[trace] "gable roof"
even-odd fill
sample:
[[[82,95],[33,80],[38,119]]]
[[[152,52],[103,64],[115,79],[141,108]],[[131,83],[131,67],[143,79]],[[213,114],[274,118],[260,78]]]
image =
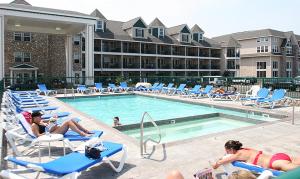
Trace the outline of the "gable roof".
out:
[[[30,5],[30,6],[32,5],[27,2],[28,1],[22,0],[15,0],[9,3],[10,4],[17,4],[26,5]]]
[[[89,15],[100,18],[101,19],[105,19],[106,20],[105,16],[97,9],[96,9]]]
[[[230,36],[224,41],[219,42],[222,47],[241,47],[240,43],[235,39],[231,36]]]
[[[173,35],[181,33],[181,31],[186,27],[190,32],[190,30],[186,24],[181,24],[183,25],[180,25],[168,28],[166,30],[169,35]]]
[[[4,9],[9,10],[25,10],[30,12],[39,13],[43,14],[44,13],[52,15],[62,15],[73,16],[83,18],[90,19],[94,20],[98,18],[91,16],[90,15],[74,11],[65,10],[49,8],[33,6],[23,0],[16,0],[8,4],[6,3],[0,3],[0,10]]]
[[[204,38],[204,40],[200,42],[192,41],[192,42],[188,44],[180,42],[173,37],[167,34],[165,34],[164,38],[158,38],[149,34],[148,33],[147,38],[143,39],[137,39],[133,37],[130,36],[126,31],[122,29],[124,23],[125,22],[108,20],[106,23],[106,31],[104,32],[94,32],[95,38],[112,39],[128,41],[134,41],[138,42],[140,41],[156,43],[167,44],[185,45],[203,47],[207,47],[220,48],[220,45],[210,39]]]
[[[141,17],[137,17],[133,19],[123,23],[122,28],[124,30],[126,30],[133,27],[138,21],[142,21],[142,23],[143,23],[145,27],[147,27],[146,23],[143,21]]]
[[[248,31],[240,32],[224,35],[211,38],[213,39],[220,42],[227,38],[229,37],[227,36],[231,36],[235,39],[238,40],[249,39],[261,37],[274,36],[284,38],[286,37],[284,33],[285,32],[275,30],[273,29],[260,29],[262,30],[258,30]]]
[[[16,65],[10,68],[19,69],[25,69],[23,68],[28,69],[37,69],[37,68],[31,65],[27,64],[18,64],[20,65]]]
[[[157,18],[155,18],[149,25],[149,27],[164,27],[165,29],[165,25]]]
[[[191,28],[191,32],[195,33],[199,32],[204,33],[204,31],[196,24]]]

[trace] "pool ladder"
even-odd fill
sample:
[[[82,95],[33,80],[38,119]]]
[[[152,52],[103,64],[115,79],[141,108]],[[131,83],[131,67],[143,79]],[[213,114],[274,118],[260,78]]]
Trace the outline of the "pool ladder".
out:
[[[149,141],[151,141],[157,144],[159,144],[161,141],[161,133],[160,129],[157,125],[153,119],[149,114],[150,113],[145,112],[144,113],[141,120],[140,127],[140,149],[141,155],[143,158],[146,153],[146,146]],[[145,118],[147,118],[153,125],[157,130],[159,138],[158,140],[153,139],[149,138],[147,138],[144,142],[144,126]]]

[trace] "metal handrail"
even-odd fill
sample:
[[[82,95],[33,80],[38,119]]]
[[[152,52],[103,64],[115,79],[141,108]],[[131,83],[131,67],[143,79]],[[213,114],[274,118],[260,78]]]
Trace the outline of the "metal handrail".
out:
[[[148,141],[151,141],[157,144],[159,144],[161,141],[161,133],[160,129],[150,115],[146,112],[144,112],[140,125],[140,135],[141,133],[140,140],[140,146],[141,156],[145,155],[144,154],[144,150],[146,153],[146,145]],[[146,114],[150,120],[150,121],[154,126],[157,130],[158,132],[159,140],[156,141],[156,140],[149,138],[144,141],[144,121]]]

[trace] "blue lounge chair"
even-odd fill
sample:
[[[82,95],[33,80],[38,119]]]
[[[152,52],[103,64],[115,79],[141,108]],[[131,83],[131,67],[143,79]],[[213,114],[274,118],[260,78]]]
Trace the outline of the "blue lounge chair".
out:
[[[5,159],[16,164],[27,168],[23,171],[33,172],[31,171],[37,172],[37,176],[42,172],[52,175],[58,176],[66,178],[68,177],[73,178],[77,178],[80,174],[81,171],[84,171],[90,167],[103,163],[108,163],[114,171],[119,172],[123,169],[124,164],[127,157],[127,151],[125,146],[121,144],[105,141],[102,143],[105,149],[101,154],[101,157],[98,159],[93,159],[86,157],[84,153],[76,151],[46,163],[37,163],[20,160],[14,157],[6,157]],[[6,177],[16,178],[20,178],[20,174],[14,173],[17,171],[11,170],[1,170],[1,176]],[[117,167],[113,165],[109,158],[110,157],[122,151],[123,154],[119,163],[119,166]]]
[[[120,87],[119,88],[124,91],[129,92],[127,91],[132,90],[132,88],[128,87],[127,82],[120,82]]]
[[[183,96],[191,97],[196,94],[199,93],[201,86],[202,85],[195,85],[194,88],[189,90],[185,91],[186,95]]]
[[[269,93],[269,89],[265,88],[261,88],[257,93],[257,97],[250,97],[240,98],[240,99],[242,103],[242,105],[246,105],[245,104],[247,101],[254,102],[259,99],[264,99],[268,97]]]
[[[51,111],[56,110],[59,108],[56,106],[48,106],[40,107],[26,108],[15,105],[15,109],[17,113],[20,113],[24,111],[29,111],[33,112],[42,111]]]
[[[89,89],[84,85],[78,85],[77,90],[76,88],[77,92],[78,93],[82,93],[82,94],[86,93],[90,93],[90,89]]]
[[[120,88],[115,86],[115,84],[111,83],[109,83],[108,86],[108,91],[115,92],[113,93],[118,92],[119,92],[119,90]]]
[[[174,83],[169,83],[167,87],[163,87],[161,91],[161,93],[167,94],[167,92],[168,94],[170,90],[173,89]]]
[[[158,93],[161,92],[164,86],[164,83],[161,83],[151,91],[154,93]]]
[[[180,84],[178,88],[173,88],[173,90],[170,90],[169,96],[170,95],[181,94],[179,95],[184,94],[186,84]]]
[[[151,87],[147,88],[140,88],[140,90],[146,92],[150,92],[151,91],[159,85],[159,83],[154,83]]]
[[[42,115],[42,117],[40,118],[45,119],[50,119],[52,117],[57,116],[59,118],[65,117],[70,115],[72,113],[68,112],[59,112],[55,113],[51,113]]]
[[[256,101],[259,106],[263,104],[271,105],[270,106],[270,108],[273,109],[276,104],[277,103],[285,99],[286,90],[282,89],[275,89],[273,92],[272,96],[269,98],[261,98],[256,100],[258,101]]]
[[[198,98],[202,96],[207,95],[209,97],[210,97],[212,89],[213,89],[213,86],[211,85],[206,85],[206,86],[204,90],[194,94],[198,94]]]
[[[103,89],[102,83],[95,83],[95,92],[100,91],[98,92],[103,93],[105,89],[104,87]]]
[[[253,172],[257,173],[261,173],[266,170],[270,170],[268,171],[272,172],[273,176],[279,176],[285,172],[276,170],[268,169],[255,165],[250,164],[243,162],[238,161],[234,161],[233,163],[232,161],[232,165],[236,167],[246,169]]]
[[[39,84],[37,85],[39,89],[39,94],[44,93],[44,95],[48,96],[48,95],[52,93],[53,94],[57,94],[57,91],[53,90],[48,90],[45,84]]]
[[[15,141],[27,141],[31,142],[31,143],[30,147],[35,145],[38,141],[38,137],[36,137],[32,131],[31,125],[28,123],[22,114],[20,114],[16,115],[16,119],[17,117],[20,126],[6,132],[5,134],[9,143],[16,155],[22,155],[22,153],[21,152],[17,150],[17,146],[15,145]],[[64,135],[64,139],[65,143],[69,145],[69,147],[73,150],[75,149],[73,145],[69,142],[72,141],[86,141],[91,139],[92,138],[96,138],[100,137],[103,133],[103,131],[91,131],[94,133],[90,136],[82,136],[78,134],[71,130],[68,130]],[[25,134],[22,134],[21,130],[25,131],[23,133]]]

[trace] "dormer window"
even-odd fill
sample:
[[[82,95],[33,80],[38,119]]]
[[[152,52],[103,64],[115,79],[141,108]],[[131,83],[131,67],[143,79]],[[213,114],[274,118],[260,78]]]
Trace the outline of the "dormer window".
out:
[[[187,42],[188,44],[189,40],[189,34],[181,34],[181,41],[183,42]]]
[[[102,20],[98,20],[96,26],[95,30],[98,31],[103,31],[103,25],[104,27],[103,22]]]
[[[140,28],[136,28],[135,31],[135,37],[140,38],[144,38],[144,29]]]
[[[164,37],[164,28],[159,28],[159,37]]]
[[[201,33],[199,33],[199,40],[203,40],[203,34]]]
[[[198,42],[201,40],[203,40],[203,34],[201,33],[193,33],[193,40],[197,41]]]
[[[287,41],[286,47],[291,47],[291,40],[289,38]]]

